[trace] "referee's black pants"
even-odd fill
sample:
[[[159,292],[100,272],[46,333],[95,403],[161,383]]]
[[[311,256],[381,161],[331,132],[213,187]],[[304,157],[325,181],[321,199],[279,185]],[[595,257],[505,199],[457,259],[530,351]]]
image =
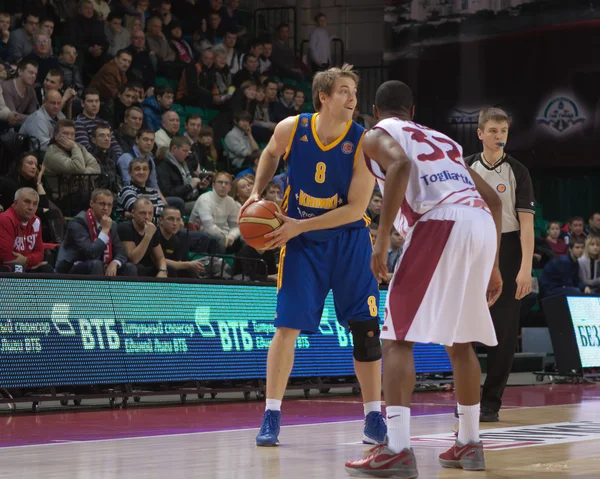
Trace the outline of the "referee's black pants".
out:
[[[482,391],[481,407],[490,409],[496,412],[501,408],[502,398],[507,381],[511,371],[518,338],[520,315],[520,300],[515,299],[517,287],[516,278],[520,270],[522,255],[519,231],[502,234],[499,258],[499,265],[503,283],[502,293],[490,310],[498,342],[497,346],[487,348],[487,375]]]

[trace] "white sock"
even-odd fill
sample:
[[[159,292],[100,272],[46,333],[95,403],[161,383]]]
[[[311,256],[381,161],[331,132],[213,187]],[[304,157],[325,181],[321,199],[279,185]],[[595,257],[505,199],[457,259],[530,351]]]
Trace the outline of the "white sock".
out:
[[[281,400],[271,399],[266,399],[266,405],[265,410],[280,411],[282,402]]]
[[[388,435],[388,447],[392,452],[397,453],[401,452],[404,448],[410,448],[410,408],[398,406],[386,406]]]
[[[479,429],[480,407],[479,403],[475,405],[469,406],[458,405],[459,422],[458,441],[462,444],[467,444],[471,442],[479,442]]]
[[[365,403],[364,404],[364,410],[365,418],[369,413],[374,412],[381,412],[381,401],[373,401]]]

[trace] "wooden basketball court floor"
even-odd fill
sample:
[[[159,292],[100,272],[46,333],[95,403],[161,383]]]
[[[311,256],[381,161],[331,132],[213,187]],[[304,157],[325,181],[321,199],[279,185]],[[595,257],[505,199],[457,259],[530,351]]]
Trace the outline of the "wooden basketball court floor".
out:
[[[284,402],[280,448],[256,448],[254,440],[265,402],[191,402],[186,405],[148,405],[143,402],[125,409],[91,408],[43,410],[37,414],[27,412],[0,416],[0,478],[207,478],[292,479],[325,478],[335,479],[348,477],[343,467],[346,460],[360,457],[369,450],[358,443],[362,433],[362,406],[357,396],[316,395],[308,400],[294,398]],[[486,446],[487,472],[477,472],[443,469],[438,465],[437,456],[453,442],[452,430],[458,421],[453,417],[454,398],[451,393],[418,393],[413,396],[412,442],[417,458],[420,478],[464,478],[468,479],[501,478],[600,478],[600,391],[596,385],[541,385],[508,388],[500,422],[484,425],[483,439]]]

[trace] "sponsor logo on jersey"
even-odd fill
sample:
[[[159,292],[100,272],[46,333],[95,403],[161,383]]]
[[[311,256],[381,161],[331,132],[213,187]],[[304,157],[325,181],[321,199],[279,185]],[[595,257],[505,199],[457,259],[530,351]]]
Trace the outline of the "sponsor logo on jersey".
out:
[[[582,115],[578,106],[572,99],[566,96],[559,96],[552,99],[547,103],[540,116],[537,117],[537,123],[544,125],[556,132],[561,133],[574,129],[574,127],[585,122],[585,117]]]
[[[434,183],[448,181],[460,181],[471,186],[475,186],[468,174],[463,174],[451,172],[447,170],[443,170],[442,172],[431,174],[424,175],[419,178],[425,182],[425,186],[429,186]]]
[[[343,153],[347,154],[351,154],[353,152],[354,146],[352,142],[348,141],[347,141],[343,143],[341,147]]]
[[[302,190],[300,190],[298,197],[298,202],[299,206],[317,209],[321,209],[330,210],[337,208],[339,203],[340,204],[343,202],[341,198],[338,197],[338,194],[328,198],[320,198],[309,195]]]
[[[307,127],[308,123],[308,118],[304,117],[303,117],[300,122],[302,127]]]
[[[503,193],[507,190],[506,185],[505,185],[501,183],[497,185],[496,189],[499,193]]]
[[[303,135],[300,139],[300,141],[304,142],[308,142],[308,140],[307,135]]]

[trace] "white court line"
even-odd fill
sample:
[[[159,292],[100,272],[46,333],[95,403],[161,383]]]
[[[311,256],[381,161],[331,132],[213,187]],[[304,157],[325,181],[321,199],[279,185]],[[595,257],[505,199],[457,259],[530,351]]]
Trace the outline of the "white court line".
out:
[[[257,431],[258,427],[250,428],[228,429],[220,430],[170,434],[160,434],[128,437],[84,440],[59,440],[62,442],[23,445],[5,446],[0,446],[0,452],[5,449],[56,446],[71,444],[79,444],[103,442],[148,439],[164,437],[197,436],[208,434],[237,432],[252,431]],[[363,419],[358,420],[338,421],[303,424],[281,426],[282,429],[315,426],[327,426],[333,424],[358,423],[356,422],[364,423]],[[582,402],[577,404],[563,404],[523,407],[518,407],[515,409],[532,409],[556,407],[570,407],[581,406]],[[412,417],[411,422],[420,418],[425,418],[441,416],[446,416],[454,413],[439,413],[435,414],[420,415]]]

